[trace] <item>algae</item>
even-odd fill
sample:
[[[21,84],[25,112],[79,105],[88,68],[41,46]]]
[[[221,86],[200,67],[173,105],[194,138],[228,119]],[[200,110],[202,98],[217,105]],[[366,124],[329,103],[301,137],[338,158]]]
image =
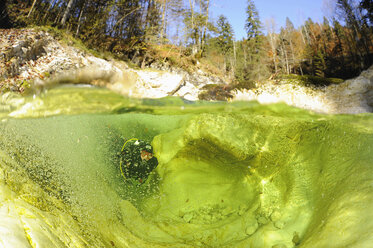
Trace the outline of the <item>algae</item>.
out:
[[[264,106],[254,103],[190,103],[175,99],[146,100],[127,99],[98,88],[80,88],[70,103],[65,101],[72,92],[70,88],[59,88],[17,103],[4,110],[0,124],[0,183],[1,189],[0,206],[6,206],[10,209],[25,209],[13,215],[4,214],[8,221],[0,227],[17,232],[18,242],[26,247],[30,243],[41,246],[52,244],[56,247],[149,247],[365,247],[369,247],[373,240],[373,170],[373,118],[372,114],[356,115],[320,115],[279,104]],[[159,165],[143,186],[131,185],[122,180],[119,168],[118,153],[125,140],[135,137],[152,143]],[[11,244],[10,237],[0,232],[0,244]],[[25,105],[40,102],[39,107],[25,109]],[[28,224],[16,224],[16,218],[24,218]],[[30,222],[30,216],[38,222]],[[117,111],[125,107],[128,111]]]

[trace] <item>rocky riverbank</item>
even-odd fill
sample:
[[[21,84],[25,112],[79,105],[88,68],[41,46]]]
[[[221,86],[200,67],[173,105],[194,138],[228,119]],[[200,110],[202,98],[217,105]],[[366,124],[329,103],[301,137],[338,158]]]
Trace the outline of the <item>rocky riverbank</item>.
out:
[[[198,100],[204,90],[209,89],[222,89],[217,91],[209,90],[207,99],[223,99],[231,97],[233,101],[257,101],[263,104],[282,102],[297,107],[323,113],[358,113],[373,112],[373,66],[358,77],[339,84],[335,84],[325,87],[311,87],[303,85],[293,80],[267,81],[250,90],[230,90],[227,80],[209,74],[200,69],[197,63],[191,72],[158,63],[151,64],[149,68],[141,69],[115,59],[105,59],[95,56],[83,46],[79,48],[72,42],[64,42],[47,32],[34,29],[8,29],[10,30],[0,30],[0,90],[3,94],[5,91],[22,92],[29,90],[36,93],[44,89],[60,84],[89,84],[107,88],[121,94],[137,98],[160,98],[168,96],[178,96],[193,101]],[[223,91],[224,97],[218,97],[223,93],[219,91]]]
[[[345,81],[339,84],[334,84],[324,87],[311,87],[302,85],[290,80],[284,80],[279,82],[269,81],[265,84],[260,84],[257,88],[248,90],[237,90],[233,92],[233,101],[257,101],[263,104],[268,104],[282,102],[295,107],[306,109],[321,113],[341,114],[345,113],[350,114],[373,112],[373,66],[361,73],[359,77]]]
[[[121,94],[144,98],[158,98],[168,96],[179,96],[189,100],[198,100],[198,96],[202,87],[208,84],[227,84],[224,79],[210,75],[197,68],[193,73],[177,68],[167,68],[167,71],[158,69],[156,64],[152,66],[156,68],[138,69],[130,68],[127,63],[113,59],[104,59],[96,57],[88,52],[57,40],[54,36],[47,32],[33,29],[12,29],[8,30],[0,30],[0,63],[1,67],[0,76],[0,86],[3,92],[8,90],[22,93],[29,88],[37,90],[61,83],[72,83],[89,84],[106,87]]]

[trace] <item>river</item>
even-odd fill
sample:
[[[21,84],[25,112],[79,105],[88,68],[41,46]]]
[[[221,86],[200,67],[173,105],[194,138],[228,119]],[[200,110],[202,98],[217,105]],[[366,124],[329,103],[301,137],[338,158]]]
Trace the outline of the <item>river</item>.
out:
[[[185,101],[179,98],[149,99],[130,99],[101,88],[77,86],[65,86],[51,89],[39,95],[24,97],[9,94],[3,95],[0,107],[0,234],[0,247],[243,247],[262,248],[319,247],[371,247],[373,237],[373,114],[337,115],[318,114],[281,104],[261,105],[255,102],[214,103]],[[118,155],[125,141],[133,137],[151,143],[159,163],[144,184],[135,184],[125,180],[121,174]]]

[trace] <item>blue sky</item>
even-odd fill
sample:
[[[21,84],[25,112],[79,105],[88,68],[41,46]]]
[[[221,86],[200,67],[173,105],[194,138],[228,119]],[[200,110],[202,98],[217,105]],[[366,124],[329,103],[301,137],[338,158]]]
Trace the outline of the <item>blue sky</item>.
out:
[[[259,12],[262,23],[264,24],[266,19],[274,17],[278,27],[286,25],[285,24],[286,17],[289,17],[296,27],[304,22],[309,16],[315,21],[322,21],[323,14],[322,10],[323,0],[253,0]],[[226,16],[233,27],[237,39],[239,40],[246,36],[244,28],[246,17],[247,0],[212,0],[212,8],[211,10],[213,18],[216,20],[219,15],[222,14]]]

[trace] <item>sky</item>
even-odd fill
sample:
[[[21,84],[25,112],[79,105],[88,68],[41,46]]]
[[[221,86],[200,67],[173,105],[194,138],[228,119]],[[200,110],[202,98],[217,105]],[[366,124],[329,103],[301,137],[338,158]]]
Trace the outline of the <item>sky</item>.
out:
[[[273,17],[276,21],[278,28],[285,25],[286,17],[289,17],[293,24],[297,27],[310,17],[315,21],[321,22],[323,17],[323,0],[253,0],[256,6],[261,20],[264,26],[266,19]],[[247,36],[244,28],[246,17],[247,0],[212,0],[212,5],[211,12],[214,19],[217,20],[218,16],[222,14],[226,16],[233,27],[237,41]]]

